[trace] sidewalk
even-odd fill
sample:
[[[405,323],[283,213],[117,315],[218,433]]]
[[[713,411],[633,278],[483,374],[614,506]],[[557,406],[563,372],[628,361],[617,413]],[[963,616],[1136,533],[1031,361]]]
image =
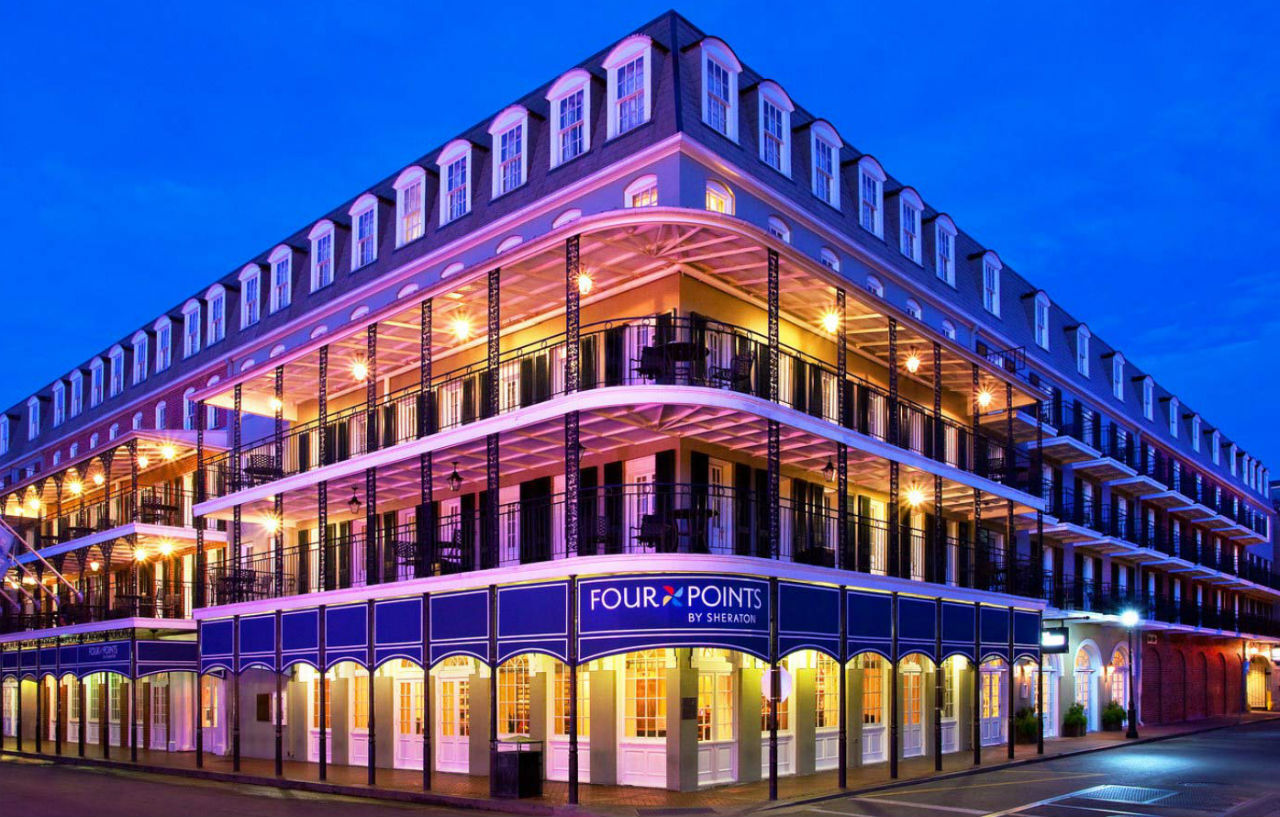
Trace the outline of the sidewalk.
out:
[[[780,777],[778,803],[768,803],[768,781],[724,785],[695,792],[675,792],[653,789],[582,784],[578,808],[567,806],[567,783],[545,781],[543,797],[517,801],[488,799],[488,778],[435,772],[431,792],[422,792],[420,771],[378,768],[376,788],[367,786],[367,768],[330,764],[327,782],[318,781],[316,764],[286,760],[283,778],[275,778],[272,759],[242,758],[241,772],[233,772],[230,757],[206,754],[204,768],[196,770],[194,754],[138,750],[139,763],[130,763],[128,747],[111,747],[111,760],[102,760],[100,746],[87,746],[85,759],[78,758],[76,744],[64,745],[62,756],[54,756],[52,741],[45,741],[42,755],[34,753],[34,739],[24,739],[24,752],[18,755],[15,738],[5,738],[2,749],[9,755],[71,763],[308,790],[325,793],[444,805],[462,809],[483,809],[524,814],[597,814],[609,817],[643,817],[674,811],[731,815],[896,786],[932,778],[952,777],[1045,759],[1133,745],[1119,732],[1098,732],[1082,738],[1058,738],[1045,740],[1045,754],[1037,756],[1035,745],[1017,746],[1014,760],[1008,760],[1005,745],[984,747],[982,766],[974,767],[970,751],[944,755],[942,772],[935,772],[932,757],[902,760],[898,780],[890,780],[887,763],[848,770],[848,789],[839,790],[835,770],[799,777]],[[1204,719],[1179,725],[1143,728],[1139,744],[1241,724],[1273,719],[1274,713],[1257,713],[1237,717]]]

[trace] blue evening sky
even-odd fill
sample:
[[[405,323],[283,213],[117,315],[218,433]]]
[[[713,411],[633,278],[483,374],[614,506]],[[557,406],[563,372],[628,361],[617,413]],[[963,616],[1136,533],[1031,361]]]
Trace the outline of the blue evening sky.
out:
[[[906,181],[1167,387],[1280,473],[1275,351],[1280,348],[1280,237],[1274,204],[1279,187],[1280,13],[1264,2],[1132,4],[1086,0],[1072,3],[760,3],[743,1],[679,6],[696,25],[725,39],[742,57]],[[0,302],[0,404],[10,406],[335,205],[667,9],[669,2],[593,3],[308,3],[6,3],[0,13],[0,191],[8,213]]]

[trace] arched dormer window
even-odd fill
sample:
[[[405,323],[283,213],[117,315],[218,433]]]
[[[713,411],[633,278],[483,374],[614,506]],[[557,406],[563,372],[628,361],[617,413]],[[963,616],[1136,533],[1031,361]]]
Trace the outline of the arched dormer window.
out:
[[[54,428],[59,426],[66,420],[66,388],[63,380],[59,380],[52,387],[52,421]]]
[[[491,150],[493,163],[492,174],[492,196],[496,198],[523,185],[527,176],[528,110],[520,105],[513,105],[498,115],[490,125],[489,132],[492,141]]]
[[[255,324],[259,321],[261,312],[261,271],[259,265],[251,263],[245,266],[238,275],[241,295],[240,300],[240,325],[241,329]]]
[[[827,204],[839,209],[841,196],[840,185],[840,166],[839,155],[843,145],[834,127],[824,120],[817,120],[810,125],[811,179],[811,189],[814,195]]]
[[[732,50],[721,39],[707,36],[700,44],[703,86],[702,101],[702,120],[715,131],[735,142],[738,138],[738,80],[742,67]]]
[[[41,428],[41,419],[40,402],[38,397],[33,396],[27,401],[28,425],[28,440],[34,440],[39,436]]]
[[[308,235],[310,246],[310,291],[314,292],[331,284],[335,277],[335,228],[333,222],[327,219],[323,219],[315,224]],[[368,212],[376,215],[376,207],[370,207]]]
[[[956,227],[949,216],[942,214],[935,219],[934,228],[935,248],[934,246],[935,274],[939,279],[954,287],[955,283],[955,248],[957,233]]]
[[[1049,350],[1050,346],[1049,326],[1050,306],[1050,301],[1045,291],[1038,291],[1034,299],[1034,325],[1035,341],[1042,349]]]
[[[226,329],[226,290],[221,284],[215,284],[205,293],[205,300],[208,308],[206,345],[212,345],[225,337]]]
[[[416,165],[405,169],[395,181],[397,223],[396,246],[400,247],[423,236],[425,231],[425,205],[426,175],[424,169]]]
[[[125,380],[124,349],[117,343],[108,351],[108,358],[110,362],[109,395],[114,398],[123,391]]]
[[[590,149],[590,87],[591,75],[583,69],[575,69],[566,73],[553,84],[547,94],[549,104],[553,139],[550,154],[550,167],[555,167],[573,159]]]
[[[875,296],[880,298],[884,298],[884,286],[880,279],[874,275],[868,275],[865,280],[865,288]]]
[[[709,211],[732,215],[735,211],[735,205],[733,193],[726,184],[710,179],[706,184],[705,201],[705,207]]]
[[[647,174],[636,179],[630,183],[624,191],[624,208],[635,208],[657,206],[658,200],[657,175]]]
[[[982,258],[982,297],[984,309],[996,317],[1001,317],[1001,275],[1003,267],[998,255],[991,251],[986,251]]]
[[[449,223],[469,213],[471,208],[470,190],[471,186],[471,143],[460,139],[448,144],[440,153],[437,162],[439,167],[442,192],[440,196],[440,225]]]
[[[172,365],[172,320],[167,316],[163,316],[157,320],[154,326],[156,341],[156,358],[155,369],[158,372],[166,370]]]
[[[759,84],[759,156],[766,164],[785,175],[790,176],[791,170],[791,134],[790,117],[795,108],[788,96],[777,83],[767,80]]]
[[[768,220],[768,229],[771,235],[789,244],[791,241],[791,230],[787,223],[777,216],[770,216]]]
[[[95,407],[99,405],[103,402],[105,392],[104,381],[104,368],[102,359],[95,357],[90,364],[90,407]]]
[[[201,319],[201,303],[195,299],[191,299],[182,307],[183,321],[183,355],[184,359],[191,357],[200,351],[202,334]]]
[[[268,260],[271,273],[271,287],[269,301],[269,312],[273,314],[288,307],[291,303],[292,291],[292,251],[287,245],[279,245],[270,255]]]
[[[602,65],[607,75],[607,90],[609,103],[608,118],[608,134],[610,139],[623,134],[649,121],[651,110],[651,98],[652,40],[645,35],[637,34],[625,39],[616,46],[605,59]]]
[[[1121,353],[1115,352],[1112,357],[1112,369],[1111,380],[1113,396],[1118,400],[1124,401],[1124,378],[1125,358]]]
[[[348,211],[352,223],[351,242],[351,270],[354,271],[375,262],[377,257],[378,214],[377,199],[371,194],[366,193],[359,197]]]
[[[1170,397],[1168,404],[1168,410],[1169,430],[1170,436],[1176,439],[1179,435],[1180,415],[1180,403],[1179,399],[1175,397]]]
[[[147,379],[149,372],[149,351],[150,339],[148,333],[144,330],[138,330],[131,339],[131,343],[133,355],[133,364],[132,381],[134,385],[140,384]]]
[[[1201,447],[1202,423],[1200,416],[1198,414],[1194,414],[1191,419],[1191,425],[1190,429],[1192,449],[1198,453]]]
[[[879,164],[873,157],[865,156],[858,162],[859,178],[859,222],[862,227],[878,237],[883,237],[883,186],[887,177]]]
[[[1078,373],[1087,378],[1090,374],[1090,347],[1091,333],[1086,325],[1080,324],[1076,329],[1076,366]]]
[[[1154,420],[1154,380],[1149,376],[1144,376],[1142,380],[1142,401],[1143,415],[1146,420]]]
[[[69,417],[75,417],[83,412],[83,373],[78,369],[70,375],[69,382],[70,386],[69,407]]]

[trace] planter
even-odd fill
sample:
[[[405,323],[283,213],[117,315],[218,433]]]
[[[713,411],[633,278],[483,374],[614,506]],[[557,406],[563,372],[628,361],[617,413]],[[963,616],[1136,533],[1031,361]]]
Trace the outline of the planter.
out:
[[[1064,723],[1063,728],[1063,733],[1064,737],[1083,737],[1087,731],[1087,724]]]

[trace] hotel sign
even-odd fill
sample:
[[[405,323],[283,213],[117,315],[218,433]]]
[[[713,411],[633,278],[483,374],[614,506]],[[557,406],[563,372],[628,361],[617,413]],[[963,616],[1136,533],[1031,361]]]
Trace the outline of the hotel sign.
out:
[[[1046,654],[1066,654],[1069,650],[1069,631],[1067,627],[1056,627],[1041,629],[1041,653]]]

